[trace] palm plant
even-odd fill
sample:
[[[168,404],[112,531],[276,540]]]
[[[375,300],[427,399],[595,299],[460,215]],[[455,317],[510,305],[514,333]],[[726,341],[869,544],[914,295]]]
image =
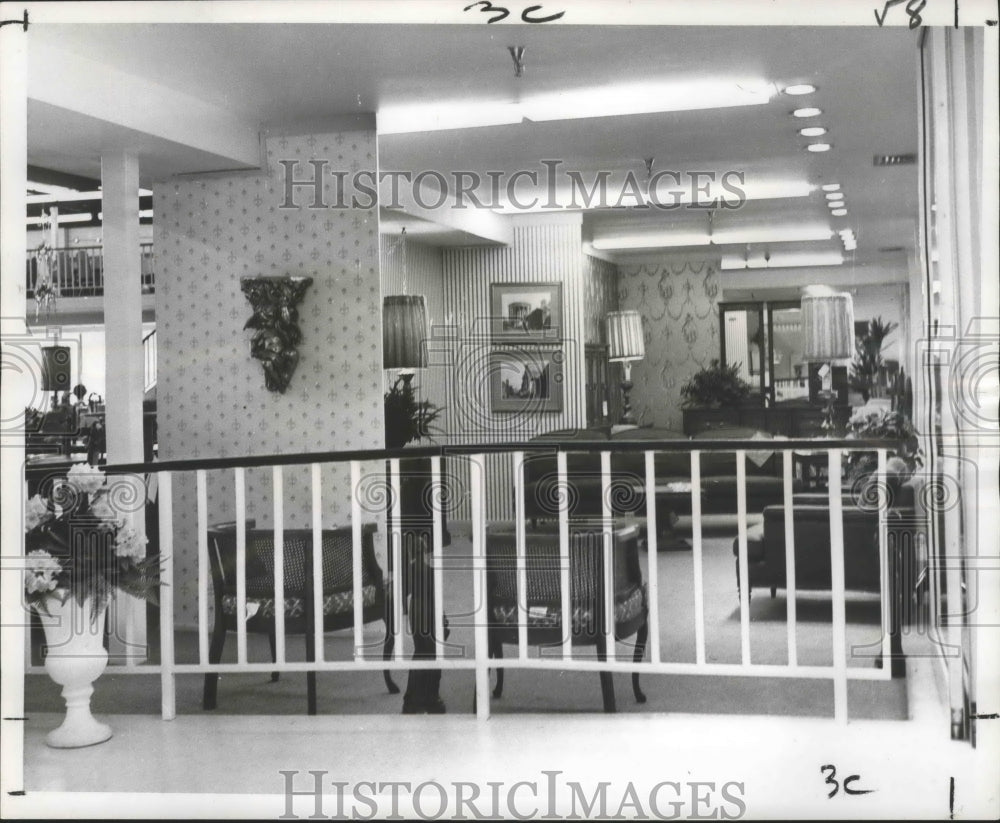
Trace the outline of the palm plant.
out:
[[[884,363],[882,356],[886,338],[900,325],[892,321],[884,322],[879,315],[869,321],[866,333],[857,337],[855,356],[851,365],[849,381],[851,389],[859,392],[866,403],[875,392],[879,375]]]

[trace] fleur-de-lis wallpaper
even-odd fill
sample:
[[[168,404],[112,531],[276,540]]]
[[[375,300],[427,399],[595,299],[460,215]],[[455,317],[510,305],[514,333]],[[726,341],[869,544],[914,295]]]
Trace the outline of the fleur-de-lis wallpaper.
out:
[[[311,209],[312,190],[297,191],[298,208],[280,208],[285,196],[282,160],[297,160],[295,179],[311,177],[310,159],[327,159],[328,190],[334,192],[333,170],[376,167],[375,129],[334,133],[272,138],[266,144],[269,173],[220,175],[170,180],[154,186],[156,225],[159,450],[163,460],[374,448],[383,446],[383,425],[378,220],[377,209]],[[243,328],[251,309],[239,287],[241,276],[310,276],[313,282],[298,307],[300,360],[285,393],[266,391],[261,366],[249,353],[253,331]],[[176,605],[180,622],[193,623],[196,618],[196,499],[192,474],[178,476],[174,496]],[[350,492],[347,466],[323,468],[323,507],[325,527],[348,523]],[[308,527],[311,501],[308,466],[285,470],[285,522],[288,527]],[[247,472],[247,513],[261,526],[270,526],[273,506],[269,468]],[[209,473],[209,522],[234,518],[231,471]]]
[[[619,265],[618,298],[621,309],[639,309],[643,318],[646,353],[644,360],[633,363],[631,400],[635,416],[643,423],[679,431],[683,429],[680,390],[690,376],[719,355],[719,327],[718,304],[720,291],[716,263],[707,261],[682,261],[635,265]]]

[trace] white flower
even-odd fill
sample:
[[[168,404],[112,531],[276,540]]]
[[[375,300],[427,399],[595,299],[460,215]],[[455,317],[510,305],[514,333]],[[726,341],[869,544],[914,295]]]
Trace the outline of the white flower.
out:
[[[25,570],[25,589],[29,594],[50,592],[57,587],[56,577],[61,571],[63,567],[45,550],[34,550],[27,555],[27,564]]]
[[[140,538],[134,528],[122,528],[116,534],[114,547],[116,556],[121,557],[128,557],[136,559],[142,559],[145,555],[145,549],[148,539],[144,536]]]
[[[67,473],[66,481],[75,488],[78,492],[88,494],[94,493],[104,485],[106,480],[105,475],[95,466],[83,463],[79,463],[72,466]]]
[[[47,500],[37,493],[27,502],[25,512],[25,531],[29,532],[42,523],[52,518],[53,514],[50,510]]]

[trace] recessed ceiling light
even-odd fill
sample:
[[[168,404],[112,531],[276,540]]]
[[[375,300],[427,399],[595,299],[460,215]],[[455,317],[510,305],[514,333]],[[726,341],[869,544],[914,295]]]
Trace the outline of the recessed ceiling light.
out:
[[[815,126],[813,127],[806,127],[799,130],[799,134],[806,137],[816,137],[821,136],[827,133],[827,129],[824,127]]]
[[[826,192],[835,192],[839,191],[841,187],[839,183],[831,183],[822,185],[822,190]]]
[[[813,107],[807,107],[803,108],[797,109],[792,112],[793,116],[800,118],[806,118],[820,115],[823,111],[821,109]]]
[[[833,209],[845,208],[845,200],[838,200],[830,201],[826,204]]]
[[[806,147],[808,151],[816,153],[819,152],[825,152],[831,150],[831,145],[827,143],[814,143],[810,144]]]
[[[834,191],[825,194],[825,198],[828,200],[838,200],[843,198],[843,193]]]
[[[810,84],[796,84],[785,87],[784,93],[795,96],[809,94],[816,91],[816,87]]]
[[[834,216],[840,217],[848,215],[846,208],[842,208],[838,209],[835,209],[830,213]]]

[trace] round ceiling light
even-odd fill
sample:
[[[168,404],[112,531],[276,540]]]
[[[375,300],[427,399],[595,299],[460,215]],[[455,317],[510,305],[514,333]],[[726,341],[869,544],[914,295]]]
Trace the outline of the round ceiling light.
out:
[[[799,130],[799,134],[806,137],[816,137],[821,136],[827,133],[827,128],[816,126],[814,127],[806,127]]]
[[[821,187],[823,191],[828,192],[836,192],[840,190],[840,183],[831,183],[829,184],[825,184]]]
[[[830,201],[827,205],[832,209],[839,209],[845,207],[845,201],[841,200],[834,201]]]
[[[826,143],[812,143],[806,147],[808,151],[813,152],[825,152],[831,150],[831,145]]]
[[[816,87],[810,84],[796,84],[785,87],[784,93],[795,96],[810,94],[816,91]]]
[[[804,118],[817,116],[823,113],[821,109],[813,107],[806,107],[804,108],[797,109],[792,112],[792,115],[798,118]]]
[[[837,200],[843,198],[843,193],[837,191],[833,191],[826,194],[825,196],[827,200]]]
[[[847,211],[844,207],[839,209],[834,209],[831,213],[833,216],[842,217],[847,215]]]

